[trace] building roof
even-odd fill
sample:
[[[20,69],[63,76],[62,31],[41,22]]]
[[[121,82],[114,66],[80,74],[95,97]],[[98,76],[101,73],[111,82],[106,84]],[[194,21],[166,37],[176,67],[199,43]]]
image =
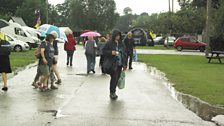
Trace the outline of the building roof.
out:
[[[24,21],[21,17],[16,17],[12,16],[11,19],[12,21],[17,23],[21,25],[22,26],[27,26]]]

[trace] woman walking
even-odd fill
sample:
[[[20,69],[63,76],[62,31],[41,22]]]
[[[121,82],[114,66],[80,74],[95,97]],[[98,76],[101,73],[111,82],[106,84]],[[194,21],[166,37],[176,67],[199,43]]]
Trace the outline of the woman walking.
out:
[[[100,59],[99,66],[101,67],[101,71],[104,75],[103,65],[104,57],[103,53],[103,49],[106,44],[107,40],[105,39],[107,38],[101,37],[99,42],[98,43],[97,47],[98,49],[98,53],[100,57]]]
[[[11,46],[9,42],[6,41],[6,38],[4,34],[2,33],[0,33],[0,72],[2,75],[3,84],[4,84],[2,89],[3,91],[7,91],[8,90],[7,83],[7,73],[11,73],[12,72],[10,64],[10,58],[9,60],[10,50]]]
[[[85,53],[87,61],[87,74],[88,74],[92,71],[94,74],[95,72],[95,64],[96,60],[95,62],[96,58],[96,49],[97,47],[96,42],[93,37],[94,36],[89,36],[88,39],[85,44]]]
[[[68,65],[72,66],[73,64],[72,65],[73,60],[73,56],[74,52],[76,49],[75,44],[76,46],[76,42],[74,37],[72,33],[71,31],[71,33],[66,35],[67,36],[68,42],[65,42],[64,47],[64,49],[67,53],[67,61],[66,65],[68,66]]]
[[[44,86],[39,88],[44,91],[48,90],[48,81],[50,74],[51,68],[53,63],[54,53],[54,48],[52,44],[52,42],[53,42],[55,38],[52,34],[48,34],[46,37],[45,42],[42,42],[40,46],[41,50],[41,58],[39,60],[39,66],[38,66],[41,77],[40,82]]]
[[[122,70],[122,67],[124,72],[127,68],[127,64],[126,59],[127,58],[126,53],[124,42],[123,44],[121,40],[121,32],[117,30],[114,30],[112,34],[112,39],[108,42],[107,43],[103,49],[103,52],[105,60],[104,60],[105,62],[103,66],[105,67],[104,69],[106,73],[110,74],[111,79],[110,82],[110,98],[113,99],[117,99],[118,97],[116,94],[116,89],[118,81],[119,78]],[[105,69],[108,68],[110,69]]]

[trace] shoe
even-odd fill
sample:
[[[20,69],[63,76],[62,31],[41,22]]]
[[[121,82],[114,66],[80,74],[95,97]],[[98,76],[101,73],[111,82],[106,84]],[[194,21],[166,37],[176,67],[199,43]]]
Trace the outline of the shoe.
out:
[[[51,87],[49,87],[53,90],[57,89],[59,88],[55,85],[51,85]]]
[[[89,72],[91,71],[87,71],[87,74],[91,73]]]
[[[42,86],[44,87],[39,87],[40,90],[44,92],[49,90],[50,89],[46,86]]]
[[[8,87],[3,87],[2,89],[3,91],[7,91],[8,89]]]
[[[95,75],[95,71],[93,70],[92,71]]]
[[[130,67],[129,66],[129,70],[132,70],[134,68]]]
[[[37,83],[33,82],[32,85],[33,86],[35,87],[33,88],[38,88],[39,87]]]
[[[67,65],[68,67],[69,63],[68,61],[66,65]]]
[[[59,79],[54,83],[57,84],[61,84],[62,83],[61,79]]]
[[[74,65],[70,64],[71,67]]]
[[[119,97],[115,94],[117,93],[110,93],[110,98],[114,100],[118,98]]]

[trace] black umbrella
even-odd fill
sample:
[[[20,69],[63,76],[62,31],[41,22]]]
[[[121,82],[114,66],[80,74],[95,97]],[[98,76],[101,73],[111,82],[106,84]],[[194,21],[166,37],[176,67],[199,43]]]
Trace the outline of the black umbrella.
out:
[[[0,19],[0,28],[2,28],[10,25],[9,24],[7,21]]]

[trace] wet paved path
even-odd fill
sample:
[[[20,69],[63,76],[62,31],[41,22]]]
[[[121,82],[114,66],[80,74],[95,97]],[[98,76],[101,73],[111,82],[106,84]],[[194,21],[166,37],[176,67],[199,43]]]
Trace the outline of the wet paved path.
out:
[[[6,93],[0,91],[0,126],[82,126],[213,126],[213,124],[202,120],[171,97],[170,93],[162,83],[161,81],[154,77],[147,71],[147,67],[141,63],[134,63],[134,70],[130,71],[127,71],[126,80],[126,89],[116,91],[119,97],[115,102],[109,99],[109,76],[105,75],[101,75],[99,67],[97,66],[95,75],[86,76],[86,60],[84,55],[84,51],[80,46],[74,56],[74,62],[73,67],[66,67],[66,57],[61,44],[59,67],[61,74],[63,83],[57,90],[46,92],[41,92],[35,89],[30,86],[35,75],[36,67],[32,67],[18,73],[18,75],[9,80],[9,91]]]

